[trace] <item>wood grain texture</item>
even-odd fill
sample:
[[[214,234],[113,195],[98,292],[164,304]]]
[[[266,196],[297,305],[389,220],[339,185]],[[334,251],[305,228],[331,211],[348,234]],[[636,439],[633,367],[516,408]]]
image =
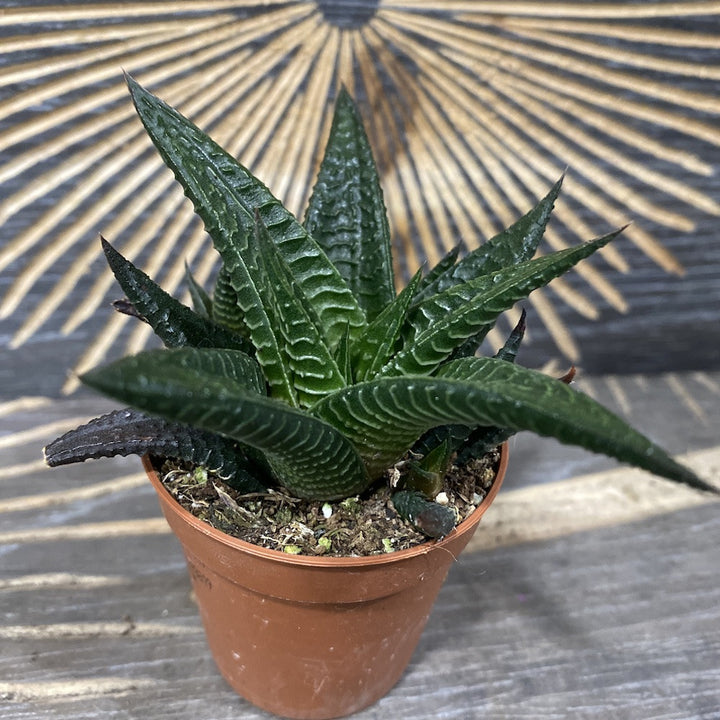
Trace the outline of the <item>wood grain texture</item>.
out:
[[[513,441],[510,470],[503,489],[468,550],[454,566],[407,673],[386,698],[356,717],[365,720],[393,717],[436,718],[565,718],[635,720],[716,720],[719,705],[720,607],[716,549],[720,536],[719,503],[596,457],[521,435]],[[154,720],[194,718],[270,720],[227,688],[213,666],[192,597],[182,552],[162,519],[149,483],[142,482],[136,458],[87,463],[51,470],[37,465],[40,446],[77,420],[109,410],[110,402],[76,395],[69,399],[20,398],[0,404],[0,463],[13,469],[0,483],[0,715],[11,720],[131,718]],[[584,378],[585,388],[690,462],[705,479],[720,483],[720,449],[718,445],[720,374]]]
[[[202,281],[212,276],[214,263],[203,232],[135,121],[119,72],[122,66],[210,131],[299,213],[304,206],[329,124],[329,110],[341,82],[357,95],[382,172],[400,274],[406,277],[426,258],[433,260],[458,240],[471,249],[530,207],[569,165],[565,194],[543,248],[544,252],[634,221],[616,247],[531,299],[528,362],[538,366],[555,357],[580,362],[593,373],[717,369],[719,365],[720,248],[715,230],[720,209],[720,138],[716,87],[720,71],[717,3],[621,3],[503,3],[349,2],[232,3],[212,0],[158,4],[34,3],[9,7],[0,18],[0,342],[5,358],[0,370],[0,397],[13,392],[54,395],[77,387],[64,368],[85,367],[147,343],[147,330],[111,317],[106,304],[118,294],[100,259],[96,236],[101,231],[171,290],[181,294],[185,259]]]
[[[567,192],[542,251],[597,235],[632,218],[633,226],[613,250],[532,299],[523,364],[563,371],[572,358],[585,371],[577,384],[678,455],[686,457],[707,479],[717,478],[720,418],[720,247],[716,229],[720,203],[718,2],[434,2],[179,0],[165,3],[15,2],[0,10],[0,464],[0,716],[9,720],[181,720],[192,718],[270,720],[229,690],[213,666],[190,590],[183,556],[133,458],[48,470],[38,450],[57,434],[112,407],[84,390],[62,399],[61,390],[77,386],[67,369],[141,348],[148,332],[113,316],[107,303],[118,295],[99,258],[99,231],[180,297],[185,260],[201,280],[213,277],[206,237],[135,121],[119,74],[122,66],[205,127],[297,210],[303,208],[328,126],[328,111],[341,81],[357,96],[382,173],[401,276],[459,240],[471,248],[528,208],[569,164]],[[720,591],[716,549],[720,540],[718,505],[621,468],[605,459],[522,434],[512,441],[511,473],[469,550],[452,570],[408,671],[389,695],[357,719],[630,720],[720,720]]]
[[[717,718],[720,638],[717,609],[720,604],[713,548],[720,539],[717,509],[708,507],[607,530],[590,532],[544,543],[469,554],[453,569],[408,672],[394,690],[376,706],[356,717],[479,718],[641,718],[646,719]],[[113,718],[268,717],[233,695],[214,671],[202,637],[177,548],[168,537],[166,547],[143,548],[164,560],[165,569],[149,568],[151,574],[125,567],[136,579],[99,597],[87,590],[38,590],[32,594],[3,592],[3,603],[12,608],[23,603],[25,620],[31,620],[37,635],[4,640],[2,654],[3,718]],[[111,633],[93,625],[87,633],[61,635],[47,630],[58,616],[111,618]],[[142,633],[143,622],[159,623],[169,630],[162,635]]]

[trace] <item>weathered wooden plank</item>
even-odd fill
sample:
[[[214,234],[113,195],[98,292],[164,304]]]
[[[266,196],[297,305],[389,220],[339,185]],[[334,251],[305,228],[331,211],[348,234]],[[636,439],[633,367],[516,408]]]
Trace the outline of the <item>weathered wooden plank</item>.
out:
[[[384,700],[356,717],[367,720],[390,717],[447,718],[603,718],[665,720],[714,720],[719,699],[720,603],[715,549],[720,538],[718,505],[646,477],[575,451],[525,436],[514,440],[511,470],[506,487],[482,523],[477,538],[452,571],[406,676]],[[126,718],[270,718],[233,695],[216,672],[204,641],[179,545],[166,530],[149,486],[132,484],[109,494],[103,483],[138,469],[135,459],[42,471],[26,469],[20,483],[6,476],[0,484],[0,541],[0,564],[0,712],[10,720]],[[714,374],[587,379],[587,389],[676,450],[694,449],[687,459],[709,479],[717,476],[718,376]],[[31,461],[41,441],[33,427],[106,410],[107,403],[87,396],[57,401],[27,400],[0,407],[1,462]],[[562,508],[553,504],[561,493]]]
[[[310,180],[322,101],[300,116],[283,108],[274,89],[300,99],[315,66],[282,67],[292,51],[304,63],[329,31],[339,33],[337,75],[326,89],[328,102],[341,78],[360,99],[380,162],[402,273],[459,238],[471,246],[526,207],[569,163],[568,191],[553,243],[635,219],[617,254],[595,261],[592,274],[572,275],[532,306],[524,364],[565,363],[557,346],[581,348],[582,366],[598,375],[578,383],[709,476],[716,477],[720,420],[720,248],[716,231],[720,185],[717,7],[648,3],[562,4],[560,17],[546,4],[485,3],[482,18],[470,2],[434,6],[418,3],[202,3],[179,1],[159,8],[47,5],[43,14],[17,7],[0,16],[0,464],[0,715],[8,720],[269,718],[232,694],[216,672],[206,648],[179,546],[167,530],[134,458],[44,471],[38,449],[75,420],[105,412],[112,404],[81,391],[74,399],[55,400],[69,368],[99,335],[121,354],[130,332],[112,341],[108,291],[87,292],[100,269],[94,235],[101,229],[134,248],[144,265],[170,269],[169,285],[178,284],[185,258],[204,274],[210,269],[196,258],[202,237],[138,142],[118,70],[122,64],[211,129],[298,209]],[[720,589],[717,580],[718,506],[689,496],[597,457],[522,435],[514,440],[507,484],[470,549],[452,571],[407,674],[387,697],[357,718],[450,718],[716,720],[720,717]],[[186,94],[186,78],[198,73],[217,95]],[[507,126],[498,139],[482,125],[489,108]],[[35,267],[64,245],[65,250],[32,282]],[[91,318],[77,328],[67,320],[79,305]],[[293,158],[294,176],[278,173],[276,162]],[[270,28],[288,32],[276,42],[265,42]],[[132,204],[121,193],[137,180]],[[519,126],[508,120],[508,108],[521,113]],[[267,107],[254,87],[275,99]]]
[[[410,668],[395,690],[375,707],[359,714],[358,718],[407,717],[428,718],[443,717],[583,718],[712,719],[720,702],[717,658],[720,651],[719,597],[714,548],[720,539],[720,521],[716,508],[702,507],[618,528],[581,533],[548,542],[467,554],[452,571]],[[16,699],[3,702],[4,718],[190,717],[194,716],[266,718],[233,695],[215,675],[200,635],[170,634],[160,641],[131,631],[121,637],[37,639],[27,644],[4,640],[1,663],[4,692],[12,691],[13,683],[38,683],[16,688]],[[152,602],[158,615],[171,599],[164,622],[198,627],[183,583],[157,596],[166,578],[145,588],[137,582],[124,597],[136,606]],[[43,696],[44,683],[70,680],[72,685],[52,697]],[[89,684],[86,690],[72,684],[84,677]],[[120,676],[129,687],[106,680]],[[76,691],[78,698],[57,697]]]

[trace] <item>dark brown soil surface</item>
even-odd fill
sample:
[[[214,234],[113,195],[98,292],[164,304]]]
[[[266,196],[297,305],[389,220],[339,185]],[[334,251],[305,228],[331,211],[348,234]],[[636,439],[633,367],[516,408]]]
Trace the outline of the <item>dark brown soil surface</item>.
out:
[[[165,463],[160,472],[165,486],[181,505],[199,518],[227,534],[263,547],[295,554],[315,556],[363,556],[380,554],[408,548],[425,542],[429,539],[399,516],[392,505],[390,482],[394,473],[389,470],[387,480],[365,495],[328,503],[300,500],[277,490],[245,495],[240,494],[204,468],[185,469]],[[495,451],[462,467],[452,466],[444,481],[443,491],[447,497],[447,504],[455,510],[458,524],[469,516],[486,495],[494,480],[499,462],[499,452]]]

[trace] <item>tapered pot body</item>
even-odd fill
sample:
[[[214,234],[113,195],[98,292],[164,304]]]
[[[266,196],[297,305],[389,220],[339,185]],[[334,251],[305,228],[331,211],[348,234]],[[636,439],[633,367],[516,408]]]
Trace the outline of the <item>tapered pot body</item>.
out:
[[[385,695],[400,678],[412,655],[449,568],[472,537],[485,510],[491,504],[502,482],[507,462],[507,447],[503,447],[498,475],[492,489],[475,512],[444,539],[394,553],[361,558],[335,558],[294,556],[249,544],[218,531],[183,509],[163,486],[148,458],[142,459],[168,522],[182,544],[211,652],[221,673],[237,692],[252,703],[281,717],[313,720],[342,717],[366,707]]]

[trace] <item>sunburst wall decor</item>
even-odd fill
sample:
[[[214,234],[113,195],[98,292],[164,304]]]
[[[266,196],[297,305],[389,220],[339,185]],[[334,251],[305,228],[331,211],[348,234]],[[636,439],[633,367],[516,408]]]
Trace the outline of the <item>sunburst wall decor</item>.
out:
[[[641,338],[624,359],[628,370],[643,371],[655,345],[645,323],[659,292],[673,302],[667,322],[687,332],[657,369],[672,369],[689,352],[695,328],[707,323],[707,309],[720,299],[717,281],[720,254],[710,232],[720,212],[717,171],[720,160],[720,51],[718,2],[430,2],[423,0],[368,2],[178,0],[166,2],[3,3],[0,9],[0,274],[0,338],[19,392],[71,391],[77,383],[64,377],[67,356],[80,368],[95,364],[109,353],[139,350],[148,339],[145,329],[98,311],[115,293],[110,275],[102,270],[97,236],[100,231],[168,288],[181,293],[186,261],[201,281],[212,274],[205,235],[180,191],[149,145],[126,96],[121,67],[190,117],[256,173],[297,212],[302,212],[328,126],[329,106],[342,83],[359,99],[381,169],[392,226],[406,276],[427,257],[435,260],[458,241],[471,249],[529,208],[569,165],[564,197],[546,241],[546,250],[585,239],[633,219],[623,242],[574,276],[533,295],[533,347],[541,361],[553,356],[578,361],[582,344],[602,370],[609,337]],[[692,362],[711,363],[709,350],[697,347]],[[42,380],[31,379],[34,359],[43,366]],[[636,319],[617,320],[630,304]],[[606,319],[602,332],[589,320]],[[633,265],[632,282],[623,274]]]

